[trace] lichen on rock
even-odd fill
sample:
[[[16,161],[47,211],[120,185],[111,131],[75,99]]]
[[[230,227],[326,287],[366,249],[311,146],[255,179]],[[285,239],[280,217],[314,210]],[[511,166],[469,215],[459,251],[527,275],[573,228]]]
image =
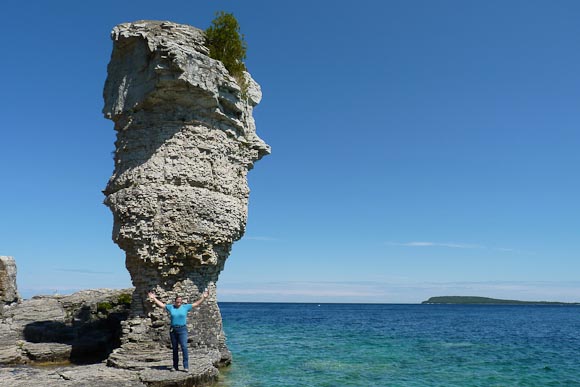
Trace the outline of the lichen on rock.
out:
[[[135,287],[129,320],[124,322],[122,339],[126,349],[133,343],[167,343],[166,313],[147,301],[147,292],[153,289],[164,302],[170,302],[178,295],[194,302],[207,287],[211,296],[189,320],[191,347],[219,351],[222,363],[229,361],[216,294],[216,283],[234,242],[244,235],[249,193],[247,174],[257,160],[270,153],[270,147],[257,136],[252,110],[261,100],[260,86],[246,73],[248,90],[244,93],[222,63],[209,57],[203,31],[190,26],[160,21],[141,21],[117,25],[111,34],[114,44],[104,91],[104,115],[114,122],[117,134],[114,171],[105,190],[105,203],[114,215],[113,240],[126,252],[126,265]]]

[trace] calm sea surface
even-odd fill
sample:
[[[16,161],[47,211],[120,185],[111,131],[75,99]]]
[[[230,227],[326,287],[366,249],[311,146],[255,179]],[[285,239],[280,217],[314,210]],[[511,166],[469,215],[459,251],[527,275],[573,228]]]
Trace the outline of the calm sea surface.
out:
[[[580,306],[494,306],[359,304],[319,304],[229,303],[220,303],[228,345],[234,356],[233,365],[222,372],[220,387],[319,387],[458,386],[580,386]]]

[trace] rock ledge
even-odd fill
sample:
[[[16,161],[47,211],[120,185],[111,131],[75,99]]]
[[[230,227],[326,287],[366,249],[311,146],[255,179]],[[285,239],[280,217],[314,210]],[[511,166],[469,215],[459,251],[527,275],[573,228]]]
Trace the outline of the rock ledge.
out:
[[[0,321],[0,386],[13,387],[37,385],[42,381],[42,387],[73,386],[128,386],[183,387],[208,385],[217,381],[219,373],[216,367],[220,365],[221,355],[217,350],[190,350],[190,372],[172,372],[172,356],[170,347],[149,346],[133,343],[120,347],[121,323],[128,317],[130,296],[134,289],[115,290],[109,289],[82,290],[71,295],[37,296],[6,307]]]

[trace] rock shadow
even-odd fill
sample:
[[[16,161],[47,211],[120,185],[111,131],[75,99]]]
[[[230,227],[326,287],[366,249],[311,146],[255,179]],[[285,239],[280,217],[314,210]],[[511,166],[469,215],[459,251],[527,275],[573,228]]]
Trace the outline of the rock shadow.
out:
[[[73,364],[92,364],[104,361],[111,353],[115,349],[121,346],[121,322],[127,319],[128,312],[118,312],[110,313],[104,318],[96,320],[83,321],[79,318],[83,311],[80,312],[70,325],[59,321],[39,321],[27,324],[24,328],[23,335],[26,342],[33,343],[33,346],[24,344],[24,349],[31,360],[39,362],[57,362],[68,361]],[[55,349],[55,346],[48,345],[44,347],[38,348],[34,344],[63,344],[71,348],[63,350],[61,345],[61,350]],[[30,350],[34,346],[36,351]]]

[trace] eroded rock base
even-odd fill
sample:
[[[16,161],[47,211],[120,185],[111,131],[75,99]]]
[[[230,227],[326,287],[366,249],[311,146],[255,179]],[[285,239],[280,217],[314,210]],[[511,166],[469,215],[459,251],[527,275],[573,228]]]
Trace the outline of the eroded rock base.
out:
[[[0,367],[0,387],[29,387],[33,386],[54,387],[66,386],[99,387],[111,386],[120,387],[193,387],[212,385],[218,380],[218,370],[203,360],[203,355],[190,354],[190,373],[180,372],[171,372],[171,353],[167,353],[170,361],[148,361],[141,364],[143,368],[139,370],[129,370],[110,367],[102,363],[82,366],[46,366],[42,367],[20,366],[8,366]]]
[[[203,386],[216,382],[219,374],[217,367],[225,364],[224,355],[218,350],[206,350],[190,349],[190,372],[172,372],[172,353],[169,347],[156,342],[142,343],[126,342],[121,346],[122,327],[128,318],[132,289],[118,290],[100,289],[83,291],[67,296],[38,296],[7,307],[4,315],[0,320],[0,387],[37,386],[50,387],[55,386],[144,386],[167,387]]]
[[[36,296],[31,299],[16,303],[4,308],[4,314],[0,320],[0,364],[20,364],[65,363],[85,364],[103,361],[116,348],[120,345],[121,322],[127,319],[129,313],[132,289],[118,290],[99,289],[81,291],[71,295]]]

